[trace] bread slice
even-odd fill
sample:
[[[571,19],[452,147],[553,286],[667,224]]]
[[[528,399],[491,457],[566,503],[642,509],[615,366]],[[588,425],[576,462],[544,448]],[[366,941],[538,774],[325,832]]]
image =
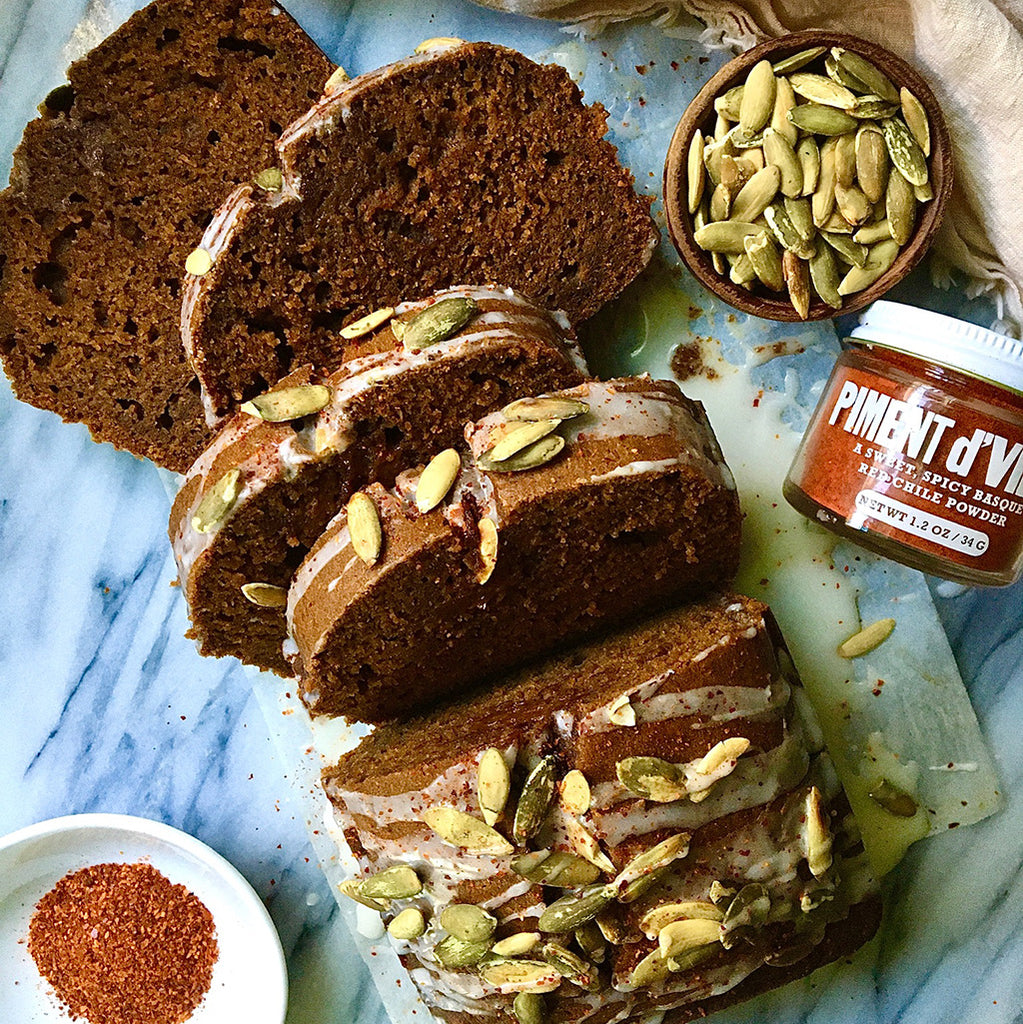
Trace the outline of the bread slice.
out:
[[[665,603],[701,593],[734,575],[739,553],[740,511],[732,480],[701,407],[685,398],[673,383],[629,378],[607,383],[591,382],[536,403],[519,404],[475,423],[467,432],[473,453],[446,501],[424,515],[417,510],[418,477],[404,474],[393,493],[376,486],[368,491],[383,526],[382,551],[370,565],[356,549],[366,525],[341,513],[326,529],[296,574],[289,592],[287,613],[300,692],[313,711],[376,723],[442,700],[482,679]],[[521,447],[521,432],[547,434],[506,460],[494,442]]]
[[[282,421],[265,421],[257,415],[239,412],[227,423],[187,475],[171,512],[169,530],[191,619],[190,633],[202,654],[235,657],[286,676],[292,672],[281,651],[286,632],[282,597],[294,570],[330,520],[356,489],[375,479],[391,484],[399,471],[461,441],[464,424],[521,396],[575,385],[584,379],[585,365],[566,320],[543,311],[508,289],[486,286],[462,286],[398,307],[396,318],[352,343],[348,361],[324,380],[308,370],[288,376],[277,390],[294,388],[292,414]],[[463,303],[468,321],[444,339],[418,350],[405,347],[394,332],[424,314],[428,316]],[[202,505],[213,499],[226,474],[237,474],[237,499],[218,521],[193,523]]]
[[[341,85],[287,129],[278,146],[284,177],[282,192],[270,195],[242,186],[227,200],[202,242],[214,265],[186,286],[181,333],[215,419],[304,363],[327,369],[339,362],[339,327],[375,308],[466,281],[496,281],[511,286],[547,309],[561,309],[576,324],[620,292],[647,264],[657,239],[647,200],[639,198],[605,135],[607,114],[599,105],[587,106],[563,67],[537,64],[514,51],[487,43],[467,43],[410,57]]]
[[[275,161],[274,145],[284,126],[318,97],[333,66],[293,20],[270,0],[155,0],[69,69],[68,84],[50,92],[15,153],[10,187],[0,195],[0,357],[20,399],[88,426],[94,437],[183,472],[208,440],[197,383],[181,347],[179,320],[184,262],[227,192]]]
[[[735,594],[719,594],[591,643],[408,721],[381,726],[323,775],[335,822],[359,862],[360,874],[343,889],[358,900],[383,896],[375,905],[394,932],[394,946],[434,1016],[454,1024],[514,1020],[512,1005],[519,989],[546,1011],[532,1020],[642,1021],[658,1010],[678,1024],[788,981],[855,950],[877,927],[876,886],[816,722],[767,606]],[[676,931],[673,969],[657,951]],[[467,922],[479,930],[471,942],[459,931]],[[637,862],[660,844],[661,855]]]

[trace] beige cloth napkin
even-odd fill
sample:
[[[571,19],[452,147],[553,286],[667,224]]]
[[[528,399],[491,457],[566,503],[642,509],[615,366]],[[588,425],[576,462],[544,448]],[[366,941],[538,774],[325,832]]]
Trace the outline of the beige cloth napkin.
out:
[[[1023,0],[730,0],[479,0],[486,5],[533,16],[553,18],[598,28],[606,22],[653,16],[666,26],[683,13],[694,15],[707,24],[706,42],[743,49],[772,36],[815,27],[850,32],[891,49],[916,67],[931,86],[943,108],[955,150],[955,190],[935,246],[932,273],[938,284],[947,284],[949,267],[968,274],[967,294],[989,292],[996,301],[1000,328],[1019,337],[1023,328]]]

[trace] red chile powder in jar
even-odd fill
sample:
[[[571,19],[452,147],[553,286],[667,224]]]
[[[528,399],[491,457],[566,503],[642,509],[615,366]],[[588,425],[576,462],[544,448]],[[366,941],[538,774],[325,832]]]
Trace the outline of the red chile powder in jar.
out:
[[[784,496],[798,511],[858,544],[923,571],[966,584],[1007,585],[1020,578],[1023,567],[1023,343],[940,314],[889,302],[877,302],[867,310],[839,359],[810,422],[784,485]]]
[[[148,863],[107,863],[87,867],[66,875],[39,902],[30,923],[28,946],[36,965],[74,1018],[84,1017],[92,1024],[177,1024],[187,1021],[208,991],[218,951],[212,916],[203,903],[182,885],[173,883]]]

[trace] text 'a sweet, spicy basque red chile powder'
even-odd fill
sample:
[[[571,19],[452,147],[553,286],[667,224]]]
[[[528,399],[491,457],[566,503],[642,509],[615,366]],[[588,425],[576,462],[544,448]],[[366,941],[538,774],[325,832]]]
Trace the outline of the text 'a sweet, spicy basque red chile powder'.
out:
[[[188,1020],[209,989],[218,952],[212,915],[202,902],[182,885],[173,883],[148,863],[107,863],[87,867],[66,875],[39,902],[30,923],[29,950],[41,974],[50,984],[73,1018],[84,1018],[92,1024],[179,1024]]]
[[[866,311],[835,366],[785,482],[784,496],[800,512],[864,547],[924,571],[966,584],[1008,585],[1023,574],[1023,343],[954,318],[890,302],[877,302]]]

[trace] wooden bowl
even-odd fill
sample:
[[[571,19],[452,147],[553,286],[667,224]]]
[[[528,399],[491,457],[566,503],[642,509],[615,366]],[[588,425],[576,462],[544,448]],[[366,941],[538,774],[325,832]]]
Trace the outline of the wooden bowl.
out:
[[[911,66],[891,52],[879,46],[847,34],[812,29],[771,40],[741,54],[718,71],[699,92],[680,119],[669,146],[664,169],[663,194],[669,236],[687,267],[704,286],[735,308],[765,318],[782,321],[801,321],[785,292],[771,292],[758,283],[752,292],[714,271],[711,255],[694,242],[692,216],[688,213],[686,171],[689,145],[696,130],[712,135],[716,116],[713,100],[734,85],[740,84],[754,65],[765,58],[773,62],[817,45],[840,46],[863,56],[885,73],[896,87],[905,86],[918,97],[930,120],[931,154],[928,160],[933,199],[919,205],[914,233],[887,272],[863,291],[846,296],[841,309],[834,309],[814,295],[806,320],[822,320],[860,310],[882,296],[921,261],[933,239],[950,196],[953,176],[952,150],[949,135],[939,104],[927,84]]]

